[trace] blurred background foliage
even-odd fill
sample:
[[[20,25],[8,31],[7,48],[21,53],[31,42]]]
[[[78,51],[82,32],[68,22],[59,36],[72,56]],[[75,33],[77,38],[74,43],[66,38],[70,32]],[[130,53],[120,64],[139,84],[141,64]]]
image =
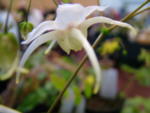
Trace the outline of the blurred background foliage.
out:
[[[47,111],[54,101],[59,93],[61,92],[65,85],[67,81],[73,73],[84,54],[84,51],[73,52],[69,55],[66,54],[56,45],[53,49],[49,54],[45,55],[46,46],[42,45],[41,48],[37,49],[29,59],[25,65],[25,67],[28,71],[26,73],[22,73],[21,79],[19,84],[17,86],[15,83],[16,72],[18,71],[17,65],[19,61],[19,57],[25,50],[28,47],[21,45],[21,41],[26,39],[26,34],[33,29],[33,25],[30,23],[24,21],[27,13],[27,3],[23,2],[18,2],[19,6],[15,3],[16,8],[13,9],[12,13],[17,23],[17,27],[19,30],[19,35],[17,36],[11,32],[6,33],[2,32],[3,26],[5,24],[0,21],[0,80],[0,103],[5,105],[16,109],[24,113],[42,113]],[[113,99],[107,99],[100,96],[100,94],[93,94],[93,88],[95,81],[94,73],[89,62],[86,63],[78,74],[77,78],[73,82],[65,93],[60,102],[56,108],[57,112],[61,107],[64,100],[70,97],[74,99],[73,104],[73,110],[78,109],[77,106],[83,106],[84,104],[85,110],[88,105],[88,101],[92,100],[93,109],[97,109],[101,108],[108,109],[115,108],[114,106],[119,105],[114,102],[120,101],[119,99],[123,100],[123,105],[123,109],[122,113],[150,113],[150,106],[149,108],[150,101],[149,99],[150,95],[150,89],[145,91],[149,95],[145,97],[142,95],[138,97],[129,97],[125,89],[126,88],[130,88],[128,82],[136,82],[129,78],[127,84],[122,81],[119,85],[120,79],[127,75],[132,76],[137,82],[138,86],[150,88],[150,45],[149,40],[150,36],[149,23],[149,12],[145,12],[142,16],[138,16],[130,20],[129,23],[130,23],[139,29],[139,33],[135,41],[131,40],[129,34],[123,29],[117,29],[110,33],[106,27],[108,25],[99,25],[103,28],[100,29],[99,26],[95,25],[89,28],[88,39],[91,44],[101,32],[105,34],[105,36],[100,42],[96,49],[96,53],[100,63],[101,63],[102,70],[116,69],[119,73],[118,80],[118,87],[123,84],[126,87],[118,89],[117,96]],[[133,5],[135,3],[140,4],[137,1],[132,3],[129,1],[124,1],[121,3],[126,3],[119,9],[115,7],[108,9],[104,15],[112,18],[118,20],[120,19],[128,13],[130,5]],[[42,2],[46,4],[46,5],[41,4],[41,2],[34,0],[31,10],[32,12],[37,4],[43,17],[41,21],[51,18],[53,19],[55,16],[55,6],[53,2],[51,5],[51,9],[47,9],[47,2]],[[86,0],[88,1],[80,0],[82,1],[74,0],[61,0],[66,3],[71,2],[80,2],[86,5],[99,3],[99,1],[93,0],[93,2]],[[11,29],[14,25],[10,25],[7,29]],[[15,9],[18,8],[16,12],[15,13]],[[97,107],[98,104],[102,106]],[[43,8],[40,6],[46,6]],[[128,73],[125,76],[124,73]],[[83,100],[86,100],[85,104]],[[120,104],[119,109],[122,104],[118,103]],[[0,11],[0,17],[1,15],[1,10]],[[122,97],[121,93],[124,94]],[[97,97],[95,101],[95,96]],[[109,87],[109,84],[106,86]],[[131,92],[134,93],[134,90]],[[144,92],[142,89],[141,92]]]
[[[133,98],[129,98],[126,102],[123,110],[122,113],[149,113],[150,112],[150,108],[149,103],[150,105],[150,99],[145,98],[141,97],[135,97]]]

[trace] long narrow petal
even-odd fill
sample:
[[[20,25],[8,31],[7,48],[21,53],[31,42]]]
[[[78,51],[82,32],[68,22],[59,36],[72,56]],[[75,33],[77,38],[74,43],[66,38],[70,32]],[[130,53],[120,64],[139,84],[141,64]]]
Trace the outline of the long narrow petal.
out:
[[[101,11],[101,12],[105,10],[107,7],[103,6],[89,6],[85,8],[84,11],[84,16],[86,17],[90,15],[95,11]]]
[[[73,29],[71,33],[72,33],[72,37],[73,36],[80,41],[80,44],[81,42],[90,60],[92,65],[94,68],[96,75],[96,83],[94,91],[96,93],[99,89],[100,85],[101,73],[99,64],[94,51],[93,49],[87,40],[81,32],[81,31],[77,29]]]
[[[129,24],[122,22],[111,19],[106,17],[100,16],[98,17],[94,17],[86,20],[81,24],[82,28],[83,29],[87,30],[89,26],[90,27],[92,25],[99,23],[104,23],[113,25],[117,25],[118,26],[127,28],[131,30],[130,32],[135,35],[137,34],[137,33],[136,29]]]
[[[101,12],[105,10],[107,7],[103,6],[87,6],[89,7],[85,7],[83,15],[84,15],[84,18],[86,18],[90,15],[95,11],[101,11]],[[86,38],[87,36],[87,27],[82,25],[82,23],[79,27],[82,32],[85,36]],[[86,20],[85,19],[85,21],[86,21]]]
[[[54,21],[47,21],[43,22],[37,26],[37,27],[33,29],[33,31],[28,34],[27,40],[23,41],[22,44],[27,44],[31,42],[32,41],[45,32],[49,30],[56,30],[57,28],[57,26],[56,26]]]
[[[46,49],[45,54],[47,54],[51,51],[53,47],[56,43],[56,40],[53,40],[50,44],[48,48]]]
[[[27,49],[23,55],[23,56],[20,62],[19,67],[20,68],[22,68],[29,57],[35,50],[37,48],[41,45],[50,40],[55,40],[57,37],[57,33],[59,32],[55,31],[54,31],[47,33],[43,35],[42,35],[33,41]],[[20,73],[19,71],[17,74],[17,81],[18,83]]]

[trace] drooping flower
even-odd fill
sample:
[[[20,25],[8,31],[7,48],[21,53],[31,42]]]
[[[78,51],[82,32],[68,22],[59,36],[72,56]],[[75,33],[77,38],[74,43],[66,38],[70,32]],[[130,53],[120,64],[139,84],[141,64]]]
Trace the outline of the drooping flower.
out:
[[[0,33],[0,56],[1,54],[0,59],[0,80],[6,80],[10,78],[16,70],[18,65],[19,59],[19,44],[17,40],[16,39],[15,35],[13,33],[7,32],[9,33]]]
[[[103,23],[115,25],[128,28],[133,32],[135,32],[135,29],[130,25],[129,24],[113,20],[109,18],[101,16],[95,17],[94,17],[87,19],[87,17],[93,13],[95,11],[104,11],[106,7],[100,6],[91,6],[85,7],[79,4],[63,4],[58,6],[56,14],[56,17],[54,21],[51,21],[51,20],[43,22],[33,29],[33,31],[28,34],[28,38],[22,43],[25,44],[30,44],[23,56],[20,63],[20,67],[23,67],[26,61],[33,51],[41,45],[51,40],[52,42],[50,46],[49,47],[50,50],[56,41],[60,47],[67,53],[69,54],[71,50],[78,51],[84,48],[90,60],[96,74],[96,85],[95,90],[97,91],[99,88],[101,74],[99,64],[93,49],[87,40],[87,29],[92,25],[98,23]],[[45,34],[46,31],[50,31],[46,33]]]

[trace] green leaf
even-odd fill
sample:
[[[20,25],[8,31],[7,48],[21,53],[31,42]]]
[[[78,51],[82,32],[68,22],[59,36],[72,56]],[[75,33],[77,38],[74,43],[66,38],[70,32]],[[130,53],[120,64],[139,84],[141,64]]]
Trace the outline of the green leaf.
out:
[[[73,89],[75,96],[75,103],[76,105],[80,104],[80,103],[82,99],[82,97],[80,89],[76,86],[74,84]]]
[[[127,99],[127,101],[126,101],[124,106],[123,109],[122,113],[150,113],[150,105],[149,107],[150,103],[150,99],[148,98],[139,97],[136,97],[132,98]]]
[[[75,60],[67,56],[63,56],[62,59],[66,62],[71,64],[75,64],[77,62],[73,61]]]
[[[141,49],[141,52],[138,58],[138,59],[143,61],[148,64],[150,64],[150,52],[144,49]]]
[[[17,109],[23,112],[26,112],[31,110],[36,106],[41,103],[45,101],[43,100],[46,100],[47,94],[47,92],[45,92],[44,88],[38,88],[38,89],[31,93],[27,96],[25,98],[21,104],[19,105]]]
[[[45,72],[42,72],[38,73],[38,79],[40,80],[44,80],[46,78],[47,74]]]
[[[110,30],[109,32],[109,29],[104,27],[105,28],[101,28],[101,32],[106,35],[109,34]]]
[[[85,88],[84,89],[84,93],[87,98],[90,98],[92,96],[93,92],[94,78],[92,75],[88,75],[84,83]]]
[[[57,90],[61,91],[64,87],[66,83],[66,80],[60,76],[52,74],[50,76],[51,82]]]
[[[128,53],[128,51],[124,49],[123,51],[123,55],[127,55]]]
[[[149,75],[150,71],[149,67],[147,67],[149,68],[143,67],[137,70],[136,71],[135,75],[137,79],[139,82],[140,83],[143,85],[148,86],[150,86],[150,76]]]
[[[127,72],[132,73],[136,73],[136,69],[133,68],[129,66],[124,64],[124,65],[121,66],[121,70],[122,69]]]
[[[85,88],[84,93],[87,98],[90,98],[92,95],[92,88],[90,84],[86,84]]]
[[[72,75],[72,72],[68,70],[64,69],[60,69],[56,71],[57,76],[58,75],[62,75],[60,76],[62,77],[66,80],[69,79],[70,75]]]

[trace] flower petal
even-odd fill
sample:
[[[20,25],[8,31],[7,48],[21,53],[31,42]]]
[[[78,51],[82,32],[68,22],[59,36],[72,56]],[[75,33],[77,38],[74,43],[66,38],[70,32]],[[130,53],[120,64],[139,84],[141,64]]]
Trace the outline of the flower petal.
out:
[[[94,91],[95,93],[99,90],[100,84],[101,74],[100,67],[98,63],[98,61],[96,57],[95,53],[93,49],[82,33],[80,30],[76,29],[72,29],[72,36],[74,36],[77,40],[81,42],[90,60],[92,65],[94,68],[96,75],[96,83]]]
[[[50,40],[55,40],[57,37],[58,32],[57,31],[53,31],[48,33],[47,33],[43,35],[42,35],[33,41],[29,46],[23,55],[23,56],[20,62],[19,67],[20,68],[22,68],[29,57],[33,52],[33,51],[41,45]],[[20,74],[18,71],[17,76],[17,82],[18,82]]]
[[[67,32],[62,32],[59,34],[59,38],[57,40],[58,45],[68,54],[69,54],[71,49],[69,39],[69,37],[68,33],[70,32],[65,31]]]
[[[82,24],[81,23],[78,27],[78,28],[82,33],[85,37],[86,39],[88,36],[88,27]]]
[[[124,27],[130,29],[132,34],[136,35],[137,33],[136,29],[129,24],[122,22],[111,19],[106,17],[100,16],[98,17],[94,17],[86,20],[81,24],[82,28],[83,29],[87,30],[89,26],[90,28],[90,26],[95,24],[98,23],[104,23],[108,24],[115,25],[122,27]]]
[[[85,8],[84,13],[85,18],[92,14],[94,11],[103,11],[108,7],[102,6],[89,6]],[[79,28],[85,36],[86,38],[87,36],[87,27],[81,24],[80,26],[79,24]]]
[[[100,11],[100,12],[104,11],[107,7],[103,6],[89,6],[84,9],[84,14],[85,18],[90,15],[95,11]]]
[[[56,40],[53,40],[50,44],[48,48],[46,49],[45,54],[47,54],[51,51],[53,47],[56,43]]]
[[[83,10],[84,12],[84,7],[82,5],[78,4],[61,4],[63,5],[59,5],[56,12],[57,12],[56,15],[57,13],[55,21],[61,30],[62,29],[66,29],[69,25],[73,24],[77,24],[77,25],[84,21],[86,19],[82,16]]]
[[[71,50],[78,51],[82,49],[82,44],[75,38],[70,35],[70,30],[63,32],[59,32],[60,34],[59,33],[59,38],[57,38],[57,41],[60,47],[68,54],[69,54]]]
[[[37,26],[37,27],[33,29],[33,31],[28,34],[27,40],[23,41],[22,44],[27,44],[31,42],[32,41],[45,32],[49,30],[56,30],[57,28],[57,26],[56,26],[54,21],[47,21],[43,22]]]
[[[71,25],[76,26],[82,23],[86,18],[88,16],[96,10],[101,11],[103,11],[106,7],[97,6],[93,6],[85,7],[79,4],[61,4],[63,5],[59,5],[59,7],[57,9],[57,15],[55,21],[59,27],[59,29],[65,29],[69,26]]]
[[[78,39],[75,38],[70,35],[69,36],[69,40],[68,38],[69,41],[71,50],[78,51],[82,49],[82,44],[79,40],[78,42]]]

